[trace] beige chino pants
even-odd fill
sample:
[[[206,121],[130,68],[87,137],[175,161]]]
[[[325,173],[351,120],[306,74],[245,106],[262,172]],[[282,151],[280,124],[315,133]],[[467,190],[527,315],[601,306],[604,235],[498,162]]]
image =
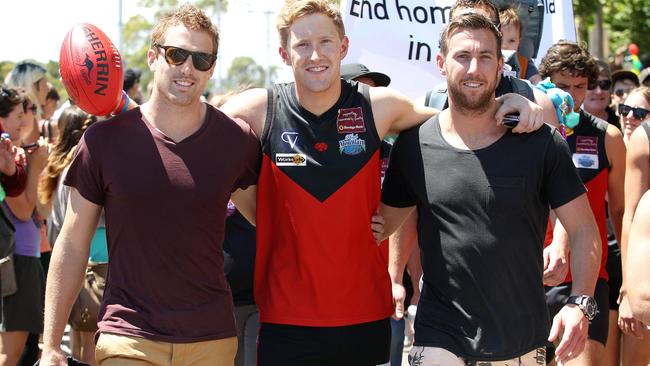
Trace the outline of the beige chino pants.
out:
[[[237,338],[233,337],[224,339],[182,344],[153,341],[142,338],[106,333],[102,333],[97,341],[96,350],[96,359],[99,366],[186,366],[210,366],[219,365],[230,366],[234,365],[234,361],[237,350]]]

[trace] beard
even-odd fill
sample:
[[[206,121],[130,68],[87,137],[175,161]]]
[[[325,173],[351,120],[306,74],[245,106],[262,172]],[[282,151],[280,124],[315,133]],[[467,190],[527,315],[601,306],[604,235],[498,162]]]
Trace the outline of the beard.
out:
[[[461,82],[457,82],[454,80],[448,80],[448,91],[449,97],[453,102],[454,107],[458,109],[462,113],[468,115],[478,115],[487,111],[495,101],[495,92],[499,78],[498,70],[491,84],[490,82],[479,77],[465,77]],[[483,92],[478,95],[470,96],[464,93],[461,84],[469,81],[473,81],[486,84]]]

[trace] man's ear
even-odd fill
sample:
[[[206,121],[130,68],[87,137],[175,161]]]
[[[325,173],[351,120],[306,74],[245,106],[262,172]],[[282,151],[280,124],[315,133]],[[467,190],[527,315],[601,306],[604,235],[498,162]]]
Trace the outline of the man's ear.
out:
[[[344,36],[341,43],[341,58],[339,59],[343,60],[346,56],[349,49],[349,40],[347,36]]]
[[[499,59],[498,64],[498,77],[500,78],[502,75],[505,62],[503,57],[502,55]]]
[[[436,65],[441,75],[446,77],[446,71],[444,65],[445,67],[445,62],[444,58],[440,52],[439,51],[436,55]]]
[[[284,48],[280,46],[278,49],[278,51],[283,61],[286,65],[291,66],[291,64],[288,53]]]
[[[156,66],[157,53],[154,49],[150,48],[147,52],[147,63],[151,72],[155,72]]]

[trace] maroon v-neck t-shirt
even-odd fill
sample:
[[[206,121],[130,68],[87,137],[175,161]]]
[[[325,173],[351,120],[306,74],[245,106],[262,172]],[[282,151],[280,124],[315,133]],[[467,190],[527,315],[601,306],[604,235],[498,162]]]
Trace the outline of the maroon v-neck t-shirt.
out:
[[[224,275],[222,247],[228,199],[234,190],[256,184],[260,165],[261,154],[259,141],[247,124],[240,120],[233,120],[208,104],[205,121],[197,131],[182,141],[175,142],[147,122],[138,108],[106,121],[94,124],[84,134],[64,184],[75,187],[85,199],[103,207],[105,211],[109,256],[108,279],[100,312],[99,331],[141,337],[164,342],[185,343],[226,338],[236,335],[231,293]]]

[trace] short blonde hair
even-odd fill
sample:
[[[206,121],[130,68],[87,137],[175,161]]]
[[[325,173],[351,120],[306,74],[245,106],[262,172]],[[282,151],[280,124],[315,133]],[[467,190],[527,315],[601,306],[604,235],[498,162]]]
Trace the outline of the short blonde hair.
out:
[[[170,27],[176,26],[181,24],[190,30],[206,32],[212,39],[213,43],[213,54],[217,54],[219,43],[219,34],[218,30],[207,15],[202,10],[191,4],[187,3],[171,12],[163,14],[153,28],[150,48],[154,48],[154,44],[161,44],[162,41],[167,31]]]
[[[280,39],[280,43],[283,48],[287,49],[288,45],[289,27],[298,19],[304,16],[319,13],[328,16],[334,23],[342,40],[345,35],[345,30],[341,14],[337,6],[328,0],[287,0],[281,10],[277,22],[277,28]]]

